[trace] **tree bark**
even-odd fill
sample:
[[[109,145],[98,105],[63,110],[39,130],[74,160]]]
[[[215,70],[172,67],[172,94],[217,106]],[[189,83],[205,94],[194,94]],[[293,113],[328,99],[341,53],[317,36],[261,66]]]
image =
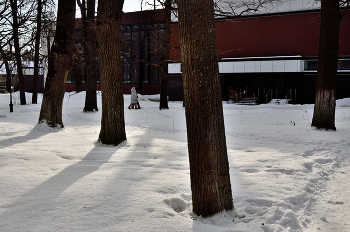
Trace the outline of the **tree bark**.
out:
[[[68,72],[71,66],[73,50],[75,39],[75,13],[76,5],[75,0],[59,0],[58,3],[57,19],[56,32],[53,44],[50,52],[47,77],[45,86],[43,99],[39,119],[39,123],[45,122],[52,127],[64,127],[62,119],[62,109],[65,90],[65,85]]]
[[[40,42],[41,28],[41,23],[42,5],[42,1],[40,0],[38,0],[37,17],[37,29],[35,37],[35,48],[34,67],[33,87],[32,100],[32,104],[37,104],[38,84],[39,64]]]
[[[96,54],[95,25],[95,0],[87,0],[87,15],[86,19],[83,23],[83,28],[85,39],[85,46],[84,51],[85,55],[86,85],[86,94],[84,112],[91,112],[98,111],[97,102],[96,89],[97,91],[97,78],[96,74],[97,70]]]
[[[122,11],[124,0],[99,0],[98,4],[97,25],[96,29],[99,49],[99,57],[100,73],[102,93],[102,111],[101,130],[99,136],[99,142],[104,144],[117,145],[126,140],[124,113],[124,105],[122,79],[121,58],[121,27]]]
[[[168,63],[170,51],[170,41],[171,29],[170,25],[171,19],[171,0],[165,0],[164,11],[165,12],[164,17],[164,32],[163,45],[162,62],[160,66],[161,72],[161,85],[160,102],[159,109],[168,109],[168,98],[167,100],[168,92],[168,85],[169,81],[168,74]]]
[[[202,216],[209,216],[224,210],[233,210],[233,204],[229,170],[221,95],[219,77],[217,54],[213,2],[212,0],[199,0],[195,1],[183,0],[178,0],[180,46],[182,70],[184,86],[186,123],[187,127],[188,148],[189,154],[193,212]]]
[[[15,55],[17,63],[17,73],[19,82],[20,98],[20,104],[22,105],[26,105],[25,90],[24,85],[24,81],[22,65],[21,58],[21,51],[19,43],[19,26],[17,14],[17,0],[10,0],[12,15],[13,21],[12,25],[13,29],[13,38],[15,51]]]
[[[341,17],[339,10],[339,0],[321,0],[321,17],[319,41],[318,73],[316,89],[316,95],[315,100],[314,113],[311,126],[321,129],[332,130],[336,130],[335,123],[336,92],[337,71],[339,48],[339,29]]]
[[[11,72],[8,60],[9,60],[9,55],[5,53],[5,52],[1,46],[0,47],[0,53],[3,61],[5,65],[6,73],[6,91],[10,92],[11,90]]]

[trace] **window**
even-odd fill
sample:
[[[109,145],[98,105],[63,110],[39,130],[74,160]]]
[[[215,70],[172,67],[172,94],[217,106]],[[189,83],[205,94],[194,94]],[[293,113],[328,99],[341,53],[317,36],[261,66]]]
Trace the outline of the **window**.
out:
[[[162,48],[163,26],[162,22],[153,24],[149,23],[143,24],[126,24],[122,25],[122,54],[123,76],[123,83],[147,83],[160,84],[160,72],[159,65],[162,55]]]
[[[318,67],[318,60],[305,60],[304,65],[304,69],[308,71],[317,71]],[[350,59],[339,59],[338,62],[338,70],[350,70]]]

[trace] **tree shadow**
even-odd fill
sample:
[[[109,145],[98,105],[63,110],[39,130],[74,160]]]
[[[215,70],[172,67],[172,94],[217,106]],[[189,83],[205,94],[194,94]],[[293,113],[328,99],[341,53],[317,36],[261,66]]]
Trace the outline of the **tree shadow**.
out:
[[[0,148],[3,148],[12,146],[18,144],[25,143],[31,140],[34,140],[51,133],[55,133],[62,132],[63,129],[49,128],[41,129],[42,125],[43,124],[36,124],[31,130],[28,134],[21,136],[14,137],[10,137],[10,136],[23,131],[13,132],[9,132],[0,134],[1,136],[5,136],[9,138],[5,139],[4,139],[0,141]]]
[[[60,197],[62,193],[72,185],[84,177],[97,171],[103,164],[107,163],[113,154],[115,154],[120,147],[113,147],[96,145],[82,160],[75,164],[69,166],[31,190],[19,197],[19,199],[12,203],[4,206],[1,214],[2,222],[2,228],[10,228],[17,231],[23,230],[23,223],[20,222],[25,218],[30,218],[32,224],[40,225],[40,221],[55,208],[55,200]]]

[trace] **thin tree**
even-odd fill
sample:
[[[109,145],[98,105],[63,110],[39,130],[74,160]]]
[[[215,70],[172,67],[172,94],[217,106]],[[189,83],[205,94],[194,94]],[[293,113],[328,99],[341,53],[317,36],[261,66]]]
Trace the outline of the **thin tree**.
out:
[[[169,81],[168,74],[168,63],[170,51],[171,45],[170,47],[171,25],[171,19],[172,1],[170,0],[165,0],[164,5],[164,37],[162,43],[163,50],[162,53],[162,63],[160,64],[161,76],[161,85],[160,102],[159,109],[168,109],[168,98],[167,100],[168,92],[168,85]]]
[[[0,52],[1,58],[3,61],[4,66],[5,64],[6,76],[6,91],[10,92],[11,90],[11,72],[9,62],[10,58],[11,60],[10,54],[11,56],[11,52],[5,52],[3,48],[0,45]]]
[[[7,18],[8,19],[12,17],[11,10],[7,10],[11,7],[8,1],[1,1],[0,4],[0,29],[1,27],[0,34],[0,57],[3,62],[3,65],[5,65],[6,73],[6,89],[9,93],[11,89],[11,71],[9,61],[11,60],[12,52],[11,41],[13,36],[12,35],[12,31],[9,26]]]
[[[78,4],[80,8],[82,17],[82,27],[84,39],[83,47],[85,60],[86,94],[84,112],[91,112],[98,111],[96,89],[97,91],[97,74],[96,50],[95,27],[95,0],[86,0],[88,1],[82,0],[82,3],[78,0]]]
[[[184,86],[185,104],[185,109],[190,167],[191,187],[192,192],[193,212],[202,216],[209,216],[224,210],[233,210],[234,207],[232,197],[224,123],[222,103],[220,87],[218,65],[216,40],[214,14],[213,0],[199,0],[195,1],[185,0],[178,0],[179,30],[182,70]]]
[[[319,129],[336,130],[335,123],[336,92],[337,72],[339,48],[339,29],[341,20],[346,11],[344,11],[342,15],[339,8],[339,0],[321,0],[321,17],[320,28],[319,43],[318,66],[317,76],[316,93],[313,118],[311,126]]]
[[[41,29],[41,25],[42,11],[43,4],[42,0],[38,0],[37,7],[37,17],[36,24],[35,43],[35,48],[34,67],[33,87],[32,100],[32,104],[37,104],[38,85],[39,65],[40,44]]]
[[[15,52],[15,56],[17,64],[17,73],[19,82],[20,98],[20,102],[21,106],[26,104],[25,92],[24,81],[22,64],[21,55],[21,51],[19,39],[19,33],[20,23],[18,19],[18,10],[21,7],[17,4],[17,0],[10,0],[10,3],[12,15],[12,19],[13,37]]]
[[[72,55],[75,39],[74,33],[75,29],[75,12],[76,4],[75,0],[58,0],[57,20],[56,31],[53,44],[50,53],[49,58],[48,71],[39,119],[39,123],[43,123],[45,122],[52,127],[64,127],[62,119],[62,110],[67,74],[71,66]]]
[[[285,1],[277,0],[253,0],[255,1],[247,0],[239,0],[241,1],[233,0],[214,0],[214,8],[215,16],[222,17],[235,16],[248,15],[257,14],[263,12],[268,12],[277,7],[285,3]]]
[[[124,105],[122,79],[121,60],[121,23],[124,0],[98,0],[98,7],[96,31],[99,53],[99,61],[102,95],[102,111],[101,128],[98,141],[104,144],[117,145],[126,140],[124,113]]]

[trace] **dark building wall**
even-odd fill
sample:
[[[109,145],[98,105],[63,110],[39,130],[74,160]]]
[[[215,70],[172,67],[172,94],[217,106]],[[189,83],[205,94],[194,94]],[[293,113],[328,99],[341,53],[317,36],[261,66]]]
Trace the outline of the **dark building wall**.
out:
[[[169,100],[172,101],[183,101],[184,97],[183,83],[182,76],[183,75],[169,75],[169,81],[168,86],[169,84],[168,90]]]
[[[149,94],[160,94],[160,78],[158,65],[160,62],[159,57],[161,57],[161,42],[163,31],[163,26],[164,12],[161,8],[154,11],[153,10],[138,12],[132,12],[123,14],[121,32],[122,42],[121,46],[122,54],[123,90],[125,94],[130,93],[131,86],[134,86],[139,89],[139,93],[146,95]],[[82,83],[80,90],[85,90],[85,71],[83,57],[84,59],[83,52],[82,55],[76,59],[71,69],[67,78],[68,83],[66,83],[66,92],[77,91],[77,83],[80,77]],[[81,19],[76,19],[76,42],[78,49],[82,49],[83,43],[82,33],[81,29],[82,23]],[[100,90],[100,86],[98,86],[98,90]]]
[[[32,75],[24,75],[24,80],[25,92],[29,92],[32,93],[33,91],[33,80],[34,76]],[[43,75],[39,75],[38,78],[38,93],[43,93],[44,89],[44,79]]]

